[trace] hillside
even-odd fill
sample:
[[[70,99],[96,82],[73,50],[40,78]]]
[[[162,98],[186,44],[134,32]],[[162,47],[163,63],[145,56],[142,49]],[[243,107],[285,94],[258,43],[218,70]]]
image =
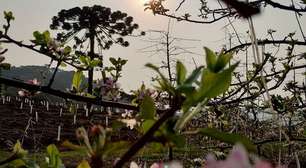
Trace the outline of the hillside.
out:
[[[5,70],[2,72],[2,76],[6,78],[20,80],[25,81],[36,78],[44,85],[47,84],[52,75],[54,68],[49,69],[48,67],[44,66],[22,66],[20,67],[12,67],[11,70]],[[65,90],[71,86],[71,82],[73,75],[73,71],[67,71],[59,70],[56,75],[55,80],[52,86],[52,88],[61,90]]]

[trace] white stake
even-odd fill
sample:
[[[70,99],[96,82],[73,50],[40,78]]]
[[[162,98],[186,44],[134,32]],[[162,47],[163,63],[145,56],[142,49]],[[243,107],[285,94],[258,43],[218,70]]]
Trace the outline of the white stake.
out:
[[[61,125],[59,125],[58,128],[57,141],[60,141],[61,133]]]
[[[106,116],[106,122],[105,120],[106,124],[106,127],[108,127],[109,121],[108,120],[108,116]]]
[[[93,111],[93,107],[92,105],[89,112],[91,113]]]
[[[87,118],[88,116],[88,112],[89,112],[87,108],[85,109],[86,115]]]
[[[75,113],[73,120],[73,124],[76,124],[76,117],[77,117]]]
[[[23,102],[21,102],[20,107],[20,109],[23,109]]]
[[[35,114],[36,122],[38,122],[38,112],[36,110]]]
[[[111,108],[109,107],[107,107],[107,111],[108,115],[112,115]]]
[[[47,111],[49,111],[49,102],[47,100],[46,105]]]
[[[62,114],[62,108],[60,108],[60,114],[59,114],[61,118]]]
[[[32,104],[31,106],[30,104],[30,114],[32,114],[33,108]]]

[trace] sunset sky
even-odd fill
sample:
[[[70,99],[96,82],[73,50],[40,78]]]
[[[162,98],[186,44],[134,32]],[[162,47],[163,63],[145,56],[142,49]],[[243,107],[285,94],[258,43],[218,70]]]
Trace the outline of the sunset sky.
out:
[[[0,11],[13,11],[16,19],[11,26],[10,35],[18,40],[22,40],[27,44],[32,37],[32,32],[36,30],[43,31],[49,29],[49,25],[51,21],[52,16],[56,15],[61,9],[68,9],[78,6],[91,6],[95,4],[110,7],[114,10],[120,10],[134,17],[134,21],[140,25],[139,30],[147,31],[148,30],[166,30],[169,19],[162,16],[154,16],[151,11],[144,11],[143,4],[145,0],[59,0],[1,0],[0,5]],[[151,36],[149,35],[141,38],[133,37],[129,39],[131,47],[125,48],[116,45],[104,53],[105,56],[121,57],[130,60],[124,69],[123,78],[119,81],[126,91],[138,88],[142,81],[152,84],[149,81],[152,76],[152,72],[144,67],[144,64],[150,62],[158,65],[163,57],[161,54],[152,56],[150,53],[143,53],[139,50],[152,44],[143,41]],[[218,51],[223,45],[228,43],[226,35],[230,29],[224,27],[229,22],[225,19],[214,24],[205,25],[201,24],[191,24],[193,23],[171,21],[171,34],[176,37],[201,40],[195,42],[181,43],[180,45],[188,47],[193,47],[192,51],[199,54],[203,54],[202,47],[206,46]],[[285,12],[269,8],[265,8],[262,14],[254,18],[258,38],[265,38],[267,33],[267,29],[272,29],[277,30],[276,36],[296,31],[297,35],[296,37],[300,38],[300,35],[293,12]],[[25,49],[21,49],[17,47],[9,47],[9,51],[6,55],[8,62],[15,66],[30,65],[41,65],[48,64],[50,60],[46,57],[34,53]],[[182,7],[181,12],[189,11],[193,14],[197,14],[199,0],[187,0],[186,4]],[[191,57],[193,57],[197,64],[203,64],[203,56],[197,55],[177,56],[189,65],[191,70],[194,66]],[[237,20],[234,23],[239,33],[244,34],[248,29],[246,20]],[[170,8],[176,8],[178,4],[179,0],[168,0]],[[306,26],[305,16],[301,20],[304,28]],[[4,19],[0,19],[0,24],[4,23]],[[98,72],[95,77],[100,77]]]

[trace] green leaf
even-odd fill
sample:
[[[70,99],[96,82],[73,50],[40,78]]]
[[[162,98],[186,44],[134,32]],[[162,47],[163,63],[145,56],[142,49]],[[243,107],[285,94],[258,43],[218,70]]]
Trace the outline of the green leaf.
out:
[[[181,93],[183,93],[187,95],[188,96],[189,95],[195,91],[195,87],[191,86],[193,85],[188,84],[184,84],[179,86],[178,86],[176,90]]]
[[[37,39],[41,37],[41,33],[38,31],[34,31],[33,34],[34,38]]]
[[[159,71],[159,68],[152,64],[149,63],[145,65],[146,67],[150,68],[159,74],[159,75],[161,79],[159,80],[158,81],[161,86],[160,86],[163,90],[164,91],[168,91],[170,93],[174,94],[175,92],[175,90],[168,79]]]
[[[42,33],[41,33],[38,31],[34,31],[33,34],[33,35],[35,39],[36,40],[32,40],[32,42],[38,45],[47,45],[51,40],[50,33],[49,31],[45,31]]]
[[[154,119],[156,113],[156,109],[154,101],[150,96],[146,95],[145,94],[144,98],[141,103],[140,108],[140,116],[141,118],[146,120],[149,119]]]
[[[48,31],[44,31],[42,35],[43,35],[44,43],[44,44],[48,44],[51,40],[50,32]]]
[[[183,102],[182,109],[184,113],[188,112],[190,108],[198,103],[199,103],[198,98],[198,94],[197,92],[199,91],[195,91],[191,93],[187,96],[185,101]]]
[[[79,58],[81,62],[82,63],[86,65],[88,65],[87,57],[82,55],[82,56],[79,57]]]
[[[110,56],[109,60],[112,64],[116,66],[117,64],[117,60],[115,58],[111,57]]]
[[[72,50],[70,46],[66,46],[64,49],[63,55],[65,55],[65,56],[70,54]]]
[[[60,158],[60,154],[57,148],[54,144],[52,144],[48,146],[47,149],[48,156],[49,160],[49,163],[48,164],[50,168],[62,168],[65,166],[62,163],[61,159]]]
[[[16,156],[16,159],[21,159],[25,157],[28,153],[27,151],[23,149],[21,144],[19,140],[18,140],[14,146],[13,148],[13,152]]]
[[[18,159],[14,160],[10,162],[9,161],[9,166],[6,167],[13,167],[20,168],[27,167],[28,168],[28,167],[25,162],[25,161],[21,159]]]
[[[126,64],[128,61],[129,60],[121,60],[121,64],[122,66]]]
[[[238,134],[221,132],[219,130],[212,128],[204,128],[198,130],[198,133],[209,137],[215,139],[234,145],[239,142],[243,144],[248,151],[252,151],[252,152],[256,151],[256,148],[252,141],[248,138],[244,136]]]
[[[186,141],[184,136],[172,133],[168,133],[165,135],[167,139],[173,143],[176,147],[180,148],[185,147]]]
[[[202,110],[204,105],[206,105],[207,101],[207,99],[205,99],[205,101],[198,103],[197,106],[190,111],[188,111],[189,109],[193,104],[193,103],[186,105],[185,103],[183,106],[183,110],[185,110],[183,114],[178,120],[175,125],[174,129],[177,130],[182,130],[187,123],[197,114]]]
[[[33,43],[40,45],[43,45],[44,43],[44,38],[42,34],[38,31],[34,31],[33,34],[33,35],[35,39],[34,41],[33,39]]]
[[[68,140],[65,140],[62,144],[61,142],[61,146],[67,148],[71,150],[77,151],[81,153],[85,152],[86,150],[86,148],[82,146],[74,144]]]
[[[117,131],[118,131],[122,128],[126,126],[127,125],[122,122],[117,120],[113,120],[115,121],[112,121],[111,126],[112,130]]]
[[[75,72],[74,72],[72,84],[73,88],[75,88],[78,92],[80,89],[82,81],[84,78],[83,72],[79,70]]]
[[[229,53],[225,54],[220,54],[218,58],[214,68],[215,72],[218,72],[225,68],[225,67],[229,62],[231,59],[233,55],[233,53]]]
[[[233,72],[238,65],[238,63],[236,63],[223,71],[219,73],[215,73],[210,71],[211,70],[204,70],[202,74],[202,76],[200,90],[198,93],[198,95],[199,101],[200,101],[206,97],[209,98],[213,98],[225,92],[229,87],[231,83],[232,75]]]
[[[127,149],[129,148],[130,144],[129,142],[123,141],[119,141],[117,142],[107,143],[104,149],[102,150],[104,150],[103,153],[104,157],[106,157],[110,155],[113,155],[115,153],[121,153]]]
[[[66,63],[62,62],[61,61],[60,67],[67,67]]]
[[[156,121],[154,120],[145,120],[142,124],[142,126],[141,124],[143,134],[144,134],[153,126]]]
[[[94,67],[98,66],[101,62],[101,60],[95,59],[96,60],[92,60],[90,64],[90,67]]]
[[[185,84],[191,84],[197,80],[201,73],[201,71],[203,67],[202,65],[201,67],[199,67],[193,70],[193,71],[187,78],[184,83]]]
[[[211,71],[215,72],[215,65],[217,61],[217,57],[215,53],[213,51],[206,47],[204,47],[206,55],[206,60],[207,68]]]
[[[82,160],[82,162],[76,167],[79,168],[91,168],[89,164],[86,160]]]
[[[185,66],[179,61],[177,61],[176,68],[176,75],[177,85],[181,85],[184,81],[186,77],[186,73],[187,73]]]

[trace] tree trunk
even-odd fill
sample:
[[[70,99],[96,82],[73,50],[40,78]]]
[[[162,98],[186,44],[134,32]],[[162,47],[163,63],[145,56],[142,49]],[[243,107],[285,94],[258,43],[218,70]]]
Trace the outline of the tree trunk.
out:
[[[89,54],[91,62],[94,58],[94,50],[95,40],[94,42],[95,38],[95,32],[94,28],[90,28],[89,32],[90,34],[90,50]],[[90,67],[88,71],[88,93],[91,94],[92,94],[93,86],[93,69],[94,71],[93,67]]]

